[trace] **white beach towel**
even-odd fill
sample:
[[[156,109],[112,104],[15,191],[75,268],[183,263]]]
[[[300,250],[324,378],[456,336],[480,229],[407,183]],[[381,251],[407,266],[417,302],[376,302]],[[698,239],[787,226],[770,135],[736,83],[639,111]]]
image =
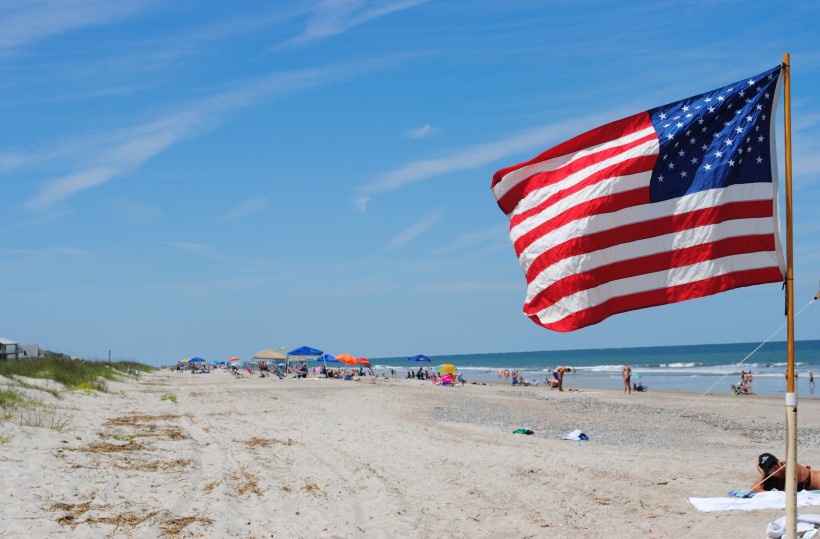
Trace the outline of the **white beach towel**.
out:
[[[580,430],[575,430],[562,437],[563,440],[580,441],[585,441],[589,440],[588,436]]]
[[[816,525],[820,525],[820,515],[816,514],[797,514],[797,533],[802,533],[814,529]],[[780,539],[786,534],[785,526],[786,518],[785,516],[769,523],[767,527],[767,537],[773,539]]]
[[[702,498],[690,497],[689,500],[698,510],[706,512],[736,510],[743,510],[747,511],[761,509],[786,509],[785,492],[779,491],[757,492],[752,498],[743,498],[721,497]],[[797,495],[797,506],[801,507],[810,506],[820,506],[820,491],[799,491]]]

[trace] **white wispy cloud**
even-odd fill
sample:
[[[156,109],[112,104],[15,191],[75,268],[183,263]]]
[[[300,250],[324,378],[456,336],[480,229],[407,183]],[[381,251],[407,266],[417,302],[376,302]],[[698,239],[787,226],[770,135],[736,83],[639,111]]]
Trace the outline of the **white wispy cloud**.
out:
[[[302,45],[346,32],[352,28],[392,13],[414,7],[428,1],[426,0],[407,0],[372,2],[366,2],[362,0],[323,0],[316,3],[310,11],[309,19],[303,31],[285,42],[283,46],[290,47]]]
[[[44,160],[58,155],[62,158],[73,155],[82,156],[86,163],[78,166],[80,170],[46,182],[37,194],[24,205],[31,211],[45,210],[56,203],[84,190],[101,185],[140,165],[181,141],[198,136],[216,128],[225,122],[227,114],[253,106],[262,100],[286,96],[310,88],[342,81],[370,71],[388,67],[402,59],[384,58],[372,61],[271,74],[246,82],[238,89],[217,94],[199,101],[177,107],[183,111],[147,123],[96,136],[86,137],[83,142],[74,141],[59,151],[39,153]],[[27,165],[38,164],[31,153]],[[21,166],[17,159],[7,157],[8,162]]]
[[[381,251],[386,252],[392,252],[404,246],[421,234],[428,230],[440,221],[443,216],[441,212],[426,214],[421,220],[402,231],[390,240]]]
[[[497,225],[455,237],[447,244],[433,251],[434,254],[445,254],[462,250],[475,248],[493,242],[499,242],[502,240],[506,243],[508,239],[507,227],[503,225]]]
[[[144,225],[156,222],[163,217],[163,211],[158,207],[141,203],[136,201],[123,199],[108,200],[108,204],[122,220],[128,223],[138,225]]]
[[[427,137],[435,133],[438,129],[434,128],[429,124],[420,127],[409,129],[405,132],[406,136],[411,139],[422,139]]]
[[[90,258],[94,256],[93,252],[85,249],[70,247],[54,247],[42,249],[16,249],[10,248],[0,249],[0,253],[7,254],[13,254],[38,257],[86,258]]]
[[[244,218],[263,212],[269,205],[270,201],[268,197],[260,196],[243,201],[230,209],[222,216],[222,220],[232,220]]]
[[[47,184],[36,196],[26,203],[26,208],[33,211],[45,209],[52,204],[75,193],[107,182],[118,174],[120,170],[110,168],[96,168],[85,170],[56,179]]]
[[[82,28],[108,25],[126,18],[156,4],[155,0],[145,1],[126,0],[113,2],[106,0],[38,0],[34,1],[3,2],[0,6],[0,49],[8,49],[31,44],[67,32]]]
[[[477,169],[511,156],[524,152],[543,151],[550,145],[578,134],[590,128],[612,119],[612,115],[595,115],[537,127],[497,141],[453,150],[450,154],[439,158],[416,160],[389,171],[359,189],[359,194],[352,199],[356,211],[366,211],[367,206],[374,195],[392,191],[413,183],[426,180],[449,173]],[[486,178],[488,187],[490,179]]]
[[[166,245],[174,249],[184,252],[211,258],[222,258],[215,246],[206,244],[187,242],[165,242]]]

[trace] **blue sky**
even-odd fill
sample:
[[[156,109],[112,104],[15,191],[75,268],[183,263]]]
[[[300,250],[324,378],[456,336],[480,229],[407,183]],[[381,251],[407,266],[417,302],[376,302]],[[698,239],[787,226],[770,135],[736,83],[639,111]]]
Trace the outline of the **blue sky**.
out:
[[[620,315],[567,335],[538,328],[521,313],[526,284],[489,187],[493,173],[599,124],[727,84],[774,67],[790,51],[792,68],[796,309],[814,297],[820,277],[820,220],[818,216],[820,44],[809,21],[820,20],[820,5],[796,0],[774,9],[764,1],[710,1],[639,3],[506,1],[441,2],[416,0],[295,2],[77,1],[40,0],[0,3],[0,300],[0,336],[89,358],[129,358],[160,365],[195,355],[213,359],[248,357],[261,348],[308,345],[330,352],[372,357],[763,341],[785,321],[779,284],[742,289],[699,300]],[[812,304],[797,320],[797,339],[820,339],[820,308]]]

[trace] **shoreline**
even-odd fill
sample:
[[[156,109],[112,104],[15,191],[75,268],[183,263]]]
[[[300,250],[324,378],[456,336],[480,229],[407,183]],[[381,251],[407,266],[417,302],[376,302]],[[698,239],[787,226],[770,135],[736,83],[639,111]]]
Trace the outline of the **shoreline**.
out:
[[[543,387],[515,387],[501,383],[445,388],[425,381],[397,379],[359,380],[235,378],[225,372],[191,375],[160,371],[143,375],[143,380],[111,384],[111,393],[69,393],[58,404],[71,418],[71,430],[62,432],[2,423],[2,432],[11,439],[0,446],[4,485],[0,497],[6,516],[0,530],[9,536],[90,537],[164,536],[296,537],[438,537],[613,536],[674,537],[717,535],[764,536],[766,524],[784,514],[777,510],[701,513],[688,503],[688,497],[725,496],[728,491],[747,487],[756,479],[755,458],[762,451],[783,454],[783,403],[778,397],[739,397],[658,391],[628,395],[612,388],[560,393]],[[799,411],[801,463],[817,465],[820,458],[820,402],[805,400]],[[561,436],[578,428],[591,438],[586,442],[561,441]],[[522,426],[535,431],[530,437],[511,433]]]

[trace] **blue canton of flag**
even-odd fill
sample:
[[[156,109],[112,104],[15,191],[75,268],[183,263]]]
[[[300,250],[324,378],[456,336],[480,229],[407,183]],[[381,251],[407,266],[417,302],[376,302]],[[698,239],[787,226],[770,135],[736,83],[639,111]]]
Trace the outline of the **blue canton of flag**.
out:
[[[660,145],[658,162],[654,169],[650,185],[651,201],[672,199],[691,193],[735,184],[770,181],[771,173],[770,128],[772,104],[781,67],[779,66],[754,78],[648,111],[658,136]]]

